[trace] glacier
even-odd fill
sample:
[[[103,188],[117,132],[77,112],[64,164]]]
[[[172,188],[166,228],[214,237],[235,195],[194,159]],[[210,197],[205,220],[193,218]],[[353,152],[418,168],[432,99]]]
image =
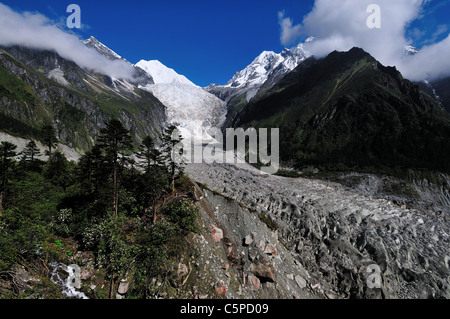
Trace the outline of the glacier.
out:
[[[227,111],[225,102],[201,88],[196,86],[178,83],[163,83],[159,84],[151,84],[138,87],[151,93],[161,101],[167,107],[167,119],[169,123],[177,125],[184,139],[190,139],[206,141],[210,141],[214,140],[208,132],[210,130],[214,128],[221,127],[225,120]]]

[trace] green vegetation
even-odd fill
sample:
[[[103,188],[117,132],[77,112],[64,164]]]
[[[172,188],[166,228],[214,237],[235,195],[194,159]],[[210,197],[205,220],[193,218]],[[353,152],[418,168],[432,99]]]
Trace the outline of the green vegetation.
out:
[[[0,65],[0,96],[4,96],[10,100],[14,100],[23,104],[30,104],[36,103],[37,99],[30,87],[24,82],[17,77],[8,72],[9,71]]]
[[[96,146],[84,155],[78,163],[69,162],[61,153],[52,151],[47,162],[37,160],[35,144],[29,143],[19,162],[15,161],[15,145],[8,143],[1,144],[1,184],[2,204],[0,208],[0,275],[5,275],[20,265],[30,268],[33,264],[47,265],[55,261],[66,262],[80,249],[93,252],[96,265],[104,271],[107,284],[102,297],[113,298],[119,283],[128,274],[132,273],[134,280],[130,294],[135,298],[150,298],[153,278],[169,278],[172,267],[188,249],[185,236],[198,230],[197,224],[198,210],[188,195],[192,184],[181,174],[175,174],[173,187],[172,162],[164,160],[164,153],[159,153],[149,137],[145,138],[140,150],[137,164],[130,160],[134,151],[128,132],[118,120],[108,122]],[[44,272],[41,282],[49,281],[48,273]],[[136,166],[144,167],[144,171],[136,170]],[[7,297],[18,298],[22,296],[13,295]],[[167,146],[167,151],[173,151]]]
[[[59,60],[65,72],[66,77],[70,83],[66,86],[46,77],[43,65],[55,57],[53,52],[36,52],[32,50],[10,49],[14,54],[24,60],[31,59],[32,63],[26,65],[4,50],[0,55],[0,98],[3,108],[0,113],[0,131],[19,137],[43,141],[42,127],[50,123],[54,124],[58,136],[64,138],[61,142],[79,150],[86,151],[94,146],[92,137],[98,135],[103,123],[110,119],[117,118],[131,123],[131,135],[135,144],[139,143],[142,136],[150,135],[154,137],[160,136],[160,132],[164,118],[164,106],[152,94],[137,88],[133,94],[126,92],[122,94],[113,90],[109,79],[97,74],[91,76],[71,62],[63,60]],[[11,72],[11,67],[24,72]]]
[[[266,214],[262,213],[258,213],[258,216],[261,221],[267,225],[267,227],[273,231],[275,231],[279,228],[278,227],[274,221],[269,218]]]
[[[280,169],[276,174],[276,175],[291,178],[297,178],[301,177],[301,175],[298,171],[294,170],[288,170]]]
[[[324,59],[318,61],[311,58],[290,73],[273,88],[262,96],[248,104],[236,119],[235,127],[248,127],[261,128],[280,127],[280,149],[282,162],[301,170],[311,165],[326,171],[364,170],[370,168],[380,172],[387,170],[401,171],[407,169],[450,172],[450,115],[433,99],[409,81],[405,80],[395,68],[385,67],[361,49],[355,48],[348,52],[334,52]],[[279,174],[286,175],[282,170]]]

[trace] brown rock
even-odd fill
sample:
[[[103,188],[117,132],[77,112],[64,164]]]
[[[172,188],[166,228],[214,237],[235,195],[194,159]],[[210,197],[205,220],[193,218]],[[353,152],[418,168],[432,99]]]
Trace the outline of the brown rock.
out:
[[[216,292],[220,294],[221,295],[225,295],[227,291],[227,290],[223,282],[221,280],[216,287]]]
[[[213,225],[210,225],[211,231],[211,235],[214,241],[216,242],[220,242],[223,238],[223,231],[219,228]]]
[[[258,277],[261,281],[266,282],[266,281],[271,282],[275,282],[275,277],[273,271],[270,267],[260,263],[261,264],[255,265],[257,264],[252,264],[250,269],[253,274]]]
[[[249,275],[248,278],[248,282],[249,288],[253,291],[257,291],[259,290],[261,286],[260,285],[260,281],[257,277],[253,275]]]
[[[189,271],[188,267],[184,264],[180,262],[178,265],[178,268],[176,274],[171,280],[172,286],[176,287],[174,288],[179,288],[184,285],[189,275]]]
[[[276,256],[277,255],[277,251],[275,246],[271,244],[268,244],[265,248],[264,253],[270,255]]]
[[[80,279],[84,281],[87,280],[91,279],[93,276],[93,271],[91,270],[83,270],[80,275]]]

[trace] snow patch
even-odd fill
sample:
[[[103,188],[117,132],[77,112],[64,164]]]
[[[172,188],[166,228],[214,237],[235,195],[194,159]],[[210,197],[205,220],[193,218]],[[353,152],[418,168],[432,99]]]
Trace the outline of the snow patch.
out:
[[[156,60],[147,61],[142,60],[135,65],[142,69],[152,76],[153,80],[154,80],[155,84],[180,84],[184,85],[197,86],[189,80],[184,76],[179,74],[172,69],[167,67],[160,62]]]
[[[49,79],[53,79],[54,80],[60,84],[65,86],[69,86],[69,82],[65,79],[63,71],[58,67],[53,70],[49,72],[48,77]]]

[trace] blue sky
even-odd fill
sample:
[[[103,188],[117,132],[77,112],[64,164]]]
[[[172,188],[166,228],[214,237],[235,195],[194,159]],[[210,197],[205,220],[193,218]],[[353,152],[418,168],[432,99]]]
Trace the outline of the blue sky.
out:
[[[314,0],[295,0],[261,1],[245,0],[209,1],[197,0],[149,1],[127,0],[96,1],[74,0],[69,1],[55,0],[0,0],[4,4],[19,12],[27,11],[38,12],[55,21],[64,21],[68,15],[65,10],[69,4],[75,3],[81,6],[83,29],[76,31],[84,39],[92,35],[131,62],[136,63],[142,59],[148,60],[157,59],[200,86],[206,86],[211,83],[224,84],[238,71],[242,69],[264,50],[279,52],[283,49],[280,39],[280,29],[278,13],[284,11],[285,16],[291,18],[294,24],[300,24],[313,7]],[[414,40],[413,45],[420,46],[445,39],[450,30],[450,0],[433,0],[426,5],[422,18],[413,22],[407,31],[407,35]],[[305,36],[297,39],[301,42]]]

